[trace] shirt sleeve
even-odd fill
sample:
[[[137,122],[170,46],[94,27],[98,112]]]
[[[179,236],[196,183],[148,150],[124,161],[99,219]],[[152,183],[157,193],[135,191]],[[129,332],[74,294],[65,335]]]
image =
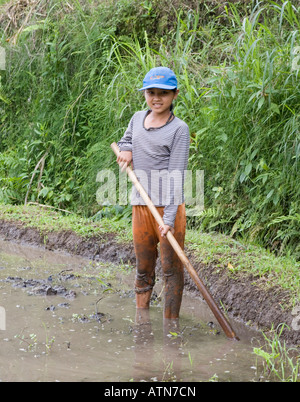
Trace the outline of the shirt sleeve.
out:
[[[126,130],[123,136],[117,144],[118,144],[120,151],[131,151],[132,153],[132,142],[133,124],[134,116],[133,116],[130,121]]]
[[[190,138],[189,135],[189,127],[184,123],[176,132],[172,145],[168,167],[170,188],[170,202],[165,206],[163,218],[165,224],[174,227],[177,210],[179,205],[184,202],[184,177],[188,162]]]

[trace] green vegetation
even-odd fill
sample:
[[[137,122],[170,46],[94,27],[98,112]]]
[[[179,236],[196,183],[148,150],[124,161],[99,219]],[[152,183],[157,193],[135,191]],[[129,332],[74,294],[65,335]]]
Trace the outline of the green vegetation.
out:
[[[187,233],[187,246],[203,264],[214,264],[216,272],[226,268],[228,275],[238,278],[242,281],[249,276],[253,278],[252,284],[260,287],[266,290],[277,286],[288,291],[287,297],[282,300],[281,305],[283,309],[291,308],[299,302],[300,282],[299,264],[293,258],[285,256],[276,256],[272,253],[253,243],[238,241],[222,234],[211,234],[201,233],[201,235],[195,230],[189,230]]]
[[[22,206],[0,205],[0,219],[16,222],[21,222],[27,227],[37,228],[42,234],[46,234],[51,231],[70,230],[83,237],[102,236],[108,233],[114,233],[120,242],[132,241],[132,237],[130,232],[130,228],[128,220],[123,219],[119,221],[115,221],[111,219],[104,218],[99,221],[82,217],[73,213],[71,214],[60,213],[50,208],[43,208],[33,205]]]
[[[297,352],[297,348],[288,348],[284,340],[281,339],[281,335],[285,325],[281,324],[277,330],[272,328],[270,336],[263,334],[265,341],[265,345],[261,347],[252,349],[257,356],[263,359],[265,372],[264,371],[263,376],[272,381],[289,382],[299,382],[300,367],[299,356],[296,356]]]
[[[254,241],[279,254],[291,255],[299,260],[300,203],[299,170],[300,143],[299,128],[299,80],[298,55],[300,18],[299,7],[292,1],[264,1],[216,2],[186,0],[182,2],[127,0],[117,1],[75,0],[66,2],[57,0],[36,0],[29,6],[26,1],[12,1],[9,18],[4,4],[0,18],[0,45],[6,49],[6,70],[1,72],[0,95],[0,203],[22,205],[26,200],[65,209],[84,217],[94,216],[101,208],[96,202],[97,172],[103,169],[117,170],[115,158],[108,145],[121,137],[133,112],[145,106],[142,96],[136,92],[146,71],[155,65],[165,65],[173,68],[180,81],[180,95],[176,103],[175,113],[189,124],[191,135],[190,169],[205,170],[205,210],[201,216],[189,219],[189,227],[195,230],[223,232],[239,239]],[[128,215],[129,207],[122,212]]]

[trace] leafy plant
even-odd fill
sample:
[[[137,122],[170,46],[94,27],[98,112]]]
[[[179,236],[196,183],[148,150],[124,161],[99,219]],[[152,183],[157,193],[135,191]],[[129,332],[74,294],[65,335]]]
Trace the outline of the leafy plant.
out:
[[[268,378],[278,380],[282,382],[299,382],[300,368],[299,356],[293,355],[291,354],[297,350],[294,348],[287,348],[285,341],[282,342],[280,338],[284,329],[285,325],[283,324],[279,326],[278,331],[272,329],[270,338],[264,332],[263,334],[266,344],[264,347],[254,348],[253,351],[257,356],[263,359],[265,368],[264,373]]]

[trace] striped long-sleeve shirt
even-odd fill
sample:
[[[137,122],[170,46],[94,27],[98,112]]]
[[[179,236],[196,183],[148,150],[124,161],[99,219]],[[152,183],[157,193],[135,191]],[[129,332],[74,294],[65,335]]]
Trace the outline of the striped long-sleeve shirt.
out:
[[[188,161],[190,137],[189,136],[189,129],[186,123],[176,117],[162,127],[157,128],[145,129],[144,122],[149,111],[139,111],[134,114],[123,137],[118,143],[119,147],[121,151],[132,151],[133,167],[136,175],[152,201],[156,206],[165,206],[163,219],[165,224],[174,227],[174,223],[178,206],[184,202],[184,176]],[[145,205],[145,203],[133,185],[131,197],[131,205]]]

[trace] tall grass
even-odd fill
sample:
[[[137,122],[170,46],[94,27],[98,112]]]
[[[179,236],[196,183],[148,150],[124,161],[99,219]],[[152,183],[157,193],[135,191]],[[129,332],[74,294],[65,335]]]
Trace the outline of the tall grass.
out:
[[[295,67],[295,49],[299,42],[299,9],[290,1],[275,2],[271,1],[219,4],[202,2],[184,2],[176,9],[166,2],[104,2],[77,1],[66,3],[57,0],[41,1],[37,4],[43,8],[43,19],[37,12],[20,31],[15,45],[9,40],[15,32],[2,29],[2,46],[6,46],[7,70],[1,73],[1,91],[6,101],[1,100],[0,189],[1,202],[22,203],[27,192],[29,201],[47,203],[87,215],[94,214],[99,208],[96,202],[96,173],[103,168],[117,168],[108,144],[121,137],[132,114],[145,106],[143,95],[137,92],[145,73],[153,66],[164,65],[173,68],[179,79],[180,91],[174,112],[189,124],[191,135],[189,168],[205,170],[205,209],[202,216],[188,220],[191,227],[207,230],[219,230],[234,236],[245,236],[281,253],[288,252],[299,258],[300,209],[299,204],[299,70]],[[168,7],[169,19],[163,12]]]
[[[263,333],[265,344],[263,347],[255,348],[253,350],[254,354],[263,359],[264,371],[263,376],[266,376],[266,380],[285,382],[299,382],[299,368],[300,370],[299,361],[299,356],[297,356],[297,348],[288,348],[284,340],[281,339],[282,332],[285,328],[285,324],[280,324],[277,329],[272,328],[269,336]]]
[[[207,158],[212,160],[216,174],[212,181],[212,188],[218,188],[214,203],[219,209],[220,217],[210,221],[210,225],[230,228],[232,235],[236,233],[246,233],[253,238],[258,236],[271,247],[278,245],[281,251],[288,242],[291,249],[299,255],[299,187],[297,183],[299,179],[299,139],[299,119],[296,114],[299,107],[299,71],[292,68],[292,55],[296,38],[299,38],[297,13],[291,3],[286,2],[280,7],[271,4],[270,15],[264,13],[264,8],[255,7],[251,15],[240,21],[240,34],[236,41],[233,56],[234,60],[230,65],[218,66],[211,80],[213,87],[209,96],[217,118],[213,119],[213,127],[205,132],[203,140]]]

